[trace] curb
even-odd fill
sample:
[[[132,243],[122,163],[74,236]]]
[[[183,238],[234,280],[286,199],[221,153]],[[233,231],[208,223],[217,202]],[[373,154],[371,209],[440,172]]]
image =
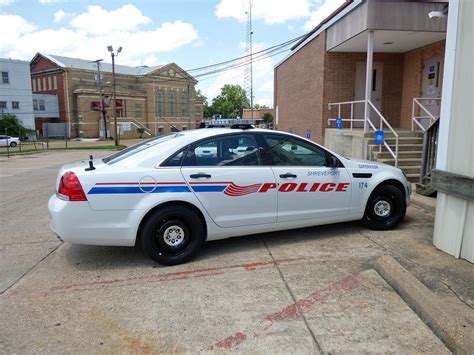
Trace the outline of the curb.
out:
[[[435,294],[430,290],[408,271],[404,268],[391,256],[383,256],[375,260],[374,268],[384,279],[419,316],[444,343],[450,350],[457,354],[468,354],[474,352],[474,328],[462,320],[453,317],[444,311],[442,304]]]

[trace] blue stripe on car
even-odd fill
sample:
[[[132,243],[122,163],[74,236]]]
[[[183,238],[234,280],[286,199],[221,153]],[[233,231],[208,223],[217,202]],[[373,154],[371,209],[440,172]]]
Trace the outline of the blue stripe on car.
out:
[[[94,186],[87,194],[127,194],[148,193],[146,192],[153,193],[159,193],[182,192],[191,192],[187,186],[157,186],[152,192],[149,186],[146,186],[141,188],[137,186],[113,186],[109,187],[105,186]]]

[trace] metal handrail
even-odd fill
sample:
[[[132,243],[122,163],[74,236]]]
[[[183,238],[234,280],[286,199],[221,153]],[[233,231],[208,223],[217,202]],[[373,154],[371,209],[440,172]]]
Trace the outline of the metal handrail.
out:
[[[419,101],[426,100],[441,100],[441,98],[434,98],[421,97],[417,98],[413,98],[412,109],[412,116],[411,131],[414,131],[415,123],[424,133],[427,129],[423,127],[419,121],[419,119],[425,118],[429,118],[430,120],[430,125],[438,119],[439,119],[439,116],[435,116],[430,112],[426,109],[426,107]],[[426,116],[415,116],[416,105],[428,115]]]
[[[374,131],[378,130],[374,124],[368,116],[363,119],[353,119],[353,108],[354,104],[361,103],[365,103],[365,100],[356,100],[354,101],[350,101],[334,103],[328,103],[328,109],[330,110],[332,106],[338,106],[338,117],[343,121],[349,121],[351,131],[353,128],[353,123],[358,121],[363,122],[367,121],[369,125]],[[370,100],[367,100],[369,107],[373,109],[380,119],[380,130],[383,130],[384,124],[386,125],[388,129],[392,132],[395,138],[395,152],[385,140],[384,145],[388,151],[393,157],[395,161],[395,166],[398,166],[399,139],[398,132],[396,132],[385,118]],[[351,112],[350,119],[341,119],[341,105],[351,105]],[[328,125],[330,125],[330,122],[337,120],[329,118],[328,121]],[[379,147],[379,153],[382,149],[381,145]]]
[[[368,103],[371,108],[375,111],[380,118],[380,130],[384,130],[383,129],[384,122],[389,129],[395,137],[395,152],[391,149],[385,139],[384,141],[384,145],[394,158],[395,160],[395,167],[398,167],[398,162],[399,140],[399,136],[398,134],[384,117],[370,100],[368,100]],[[369,117],[367,117],[367,121],[376,132],[375,126],[371,124],[371,121]],[[381,144],[379,147],[379,152],[381,152]]]
[[[362,119],[355,119],[353,118],[354,104],[361,103],[365,103],[365,100],[356,100],[354,101],[350,101],[334,103],[329,103],[328,106],[328,110],[331,110],[331,106],[338,106],[338,118],[341,118],[341,105],[346,105],[350,104],[351,110],[350,119],[342,119],[343,122],[347,122],[346,121],[350,122],[350,130],[353,130],[353,122],[363,122],[366,120]],[[337,119],[328,119],[328,125],[330,125],[330,121],[334,121]]]
[[[117,117],[117,120],[121,120],[126,122],[130,122],[132,124],[136,127],[145,129],[145,133],[149,136],[153,135],[150,132],[149,128],[148,128],[138,121],[132,117]]]

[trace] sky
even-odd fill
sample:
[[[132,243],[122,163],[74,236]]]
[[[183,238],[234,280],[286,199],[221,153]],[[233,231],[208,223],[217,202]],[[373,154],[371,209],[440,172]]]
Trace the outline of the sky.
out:
[[[20,59],[30,61],[37,52],[91,60],[100,59],[112,62],[106,46],[123,47],[122,51],[116,59],[117,64],[136,66],[145,65],[152,66],[173,62],[186,70],[214,64],[245,55],[246,23],[246,11],[251,0],[158,0],[125,1],[109,0],[104,1],[56,0],[0,0],[0,58]],[[344,2],[343,0],[253,0],[252,6],[253,28],[253,52],[299,37],[310,30]],[[288,52],[270,57],[265,57],[253,64],[254,103],[273,106],[273,68]],[[224,84],[238,84],[244,87],[244,66],[228,71],[198,78],[198,87],[210,101],[217,95]]]

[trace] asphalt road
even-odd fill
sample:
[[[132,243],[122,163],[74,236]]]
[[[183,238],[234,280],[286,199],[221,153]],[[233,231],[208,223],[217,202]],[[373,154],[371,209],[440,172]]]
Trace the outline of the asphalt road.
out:
[[[411,207],[400,228],[387,232],[368,231],[355,222],[258,235],[207,243],[195,261],[175,267],[163,267],[152,262],[137,248],[99,247],[73,245],[59,242],[49,229],[47,201],[53,191],[57,170],[62,163],[108,153],[103,151],[69,151],[44,153],[0,159],[1,226],[0,249],[0,353],[29,353],[33,352],[76,353],[102,352],[139,353],[226,352],[230,351],[288,353],[355,352],[448,352],[444,345],[382,278],[371,268],[375,257],[392,254],[456,310],[472,303],[472,295],[466,285],[472,272],[471,264],[448,257],[430,245],[433,215]]]

